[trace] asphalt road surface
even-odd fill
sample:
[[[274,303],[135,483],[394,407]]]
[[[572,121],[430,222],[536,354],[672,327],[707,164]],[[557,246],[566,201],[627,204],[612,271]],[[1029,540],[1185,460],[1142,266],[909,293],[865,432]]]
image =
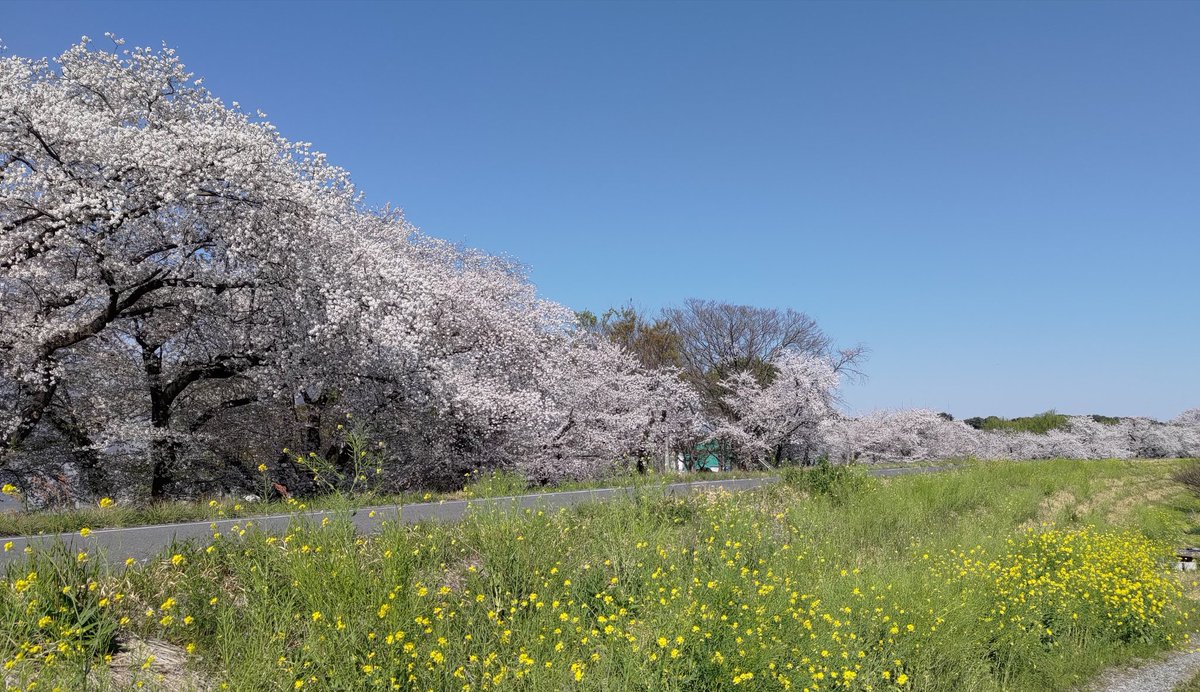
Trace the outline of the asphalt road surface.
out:
[[[129,558],[145,561],[160,555],[175,543],[190,542],[204,544],[213,540],[215,532],[225,536],[236,527],[247,528],[252,526],[263,532],[282,534],[295,519],[319,522],[326,517],[336,519],[346,514],[338,511],[309,511],[292,513],[195,522],[93,530],[85,537],[75,533],[0,538],[0,543],[12,543],[11,548],[0,553],[0,567],[21,560],[25,546],[46,548],[60,541],[74,551],[85,551],[92,557],[102,556],[113,565],[123,564]],[[630,495],[639,491],[646,493],[662,492],[666,496],[684,495],[695,492],[713,490],[740,491],[778,482],[778,477],[687,482],[637,488],[628,487],[542,493],[508,497],[428,503],[363,507],[350,511],[349,517],[359,533],[379,531],[385,523],[416,523],[424,521],[458,521],[469,511],[537,509],[550,510]],[[943,470],[944,467],[900,467],[870,470],[869,474],[880,477]],[[0,515],[0,536],[5,535],[2,513]]]

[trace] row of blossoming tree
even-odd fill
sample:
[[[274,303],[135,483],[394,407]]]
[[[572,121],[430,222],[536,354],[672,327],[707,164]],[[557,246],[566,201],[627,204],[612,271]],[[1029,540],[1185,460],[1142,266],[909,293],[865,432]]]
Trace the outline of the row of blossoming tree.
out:
[[[382,451],[371,451],[379,476],[392,485],[452,485],[474,467],[519,465],[544,477],[639,455],[695,433],[696,396],[672,371],[645,369],[617,344],[575,327],[575,314],[538,296],[518,264],[423,235],[391,209],[367,209],[346,174],[305,143],[287,140],[268,122],[212,95],[169,49],[95,50],[86,39],[52,61],[4,57],[0,62],[0,455],[0,471],[25,489],[73,487],[77,494],[97,494],[140,485],[154,498],[254,483],[261,460],[275,461],[284,447],[345,467],[347,419],[364,421]],[[280,462],[272,478],[302,488],[306,475]]]
[[[1073,419],[1070,430],[1039,438],[982,433],[919,411],[844,419],[834,408],[839,380],[856,372],[863,349],[836,349],[811,319],[799,313],[690,301],[653,324],[640,324],[636,313],[596,318],[539,298],[519,264],[421,234],[397,210],[368,208],[346,174],[308,144],[286,140],[268,121],[212,95],[169,49],[96,49],[86,39],[53,61],[0,57],[0,478],[38,497],[67,499],[114,494],[160,498],[259,487],[264,474],[290,492],[313,491],[313,468],[356,487],[364,473],[383,487],[453,487],[474,469],[509,468],[541,481],[677,457],[705,441],[719,441],[729,464],[756,466],[792,459],[901,459],[971,455],[991,458],[1199,454],[1195,418],[1165,426],[1137,420],[1104,427]]]

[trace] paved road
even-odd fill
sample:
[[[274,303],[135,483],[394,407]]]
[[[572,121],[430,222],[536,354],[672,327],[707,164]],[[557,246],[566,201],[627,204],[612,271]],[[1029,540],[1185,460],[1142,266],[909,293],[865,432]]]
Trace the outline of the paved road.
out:
[[[337,511],[310,511],[222,520],[92,530],[86,538],[75,533],[22,537],[0,538],[0,542],[14,544],[7,552],[0,552],[0,568],[21,558],[25,546],[48,547],[60,540],[74,551],[85,551],[94,556],[103,554],[112,565],[122,564],[129,558],[144,561],[159,555],[175,542],[192,541],[202,543],[212,540],[214,533],[226,534],[234,528],[252,526],[269,533],[285,533],[290,523],[300,517],[317,523],[326,517],[336,519],[345,514]],[[740,491],[778,482],[776,477],[688,482],[663,485],[555,492],[496,498],[428,503],[363,507],[352,511],[349,517],[358,532],[379,531],[385,522],[417,523],[423,521],[457,521],[469,510],[506,509],[554,509],[630,495],[638,491],[672,496],[717,489]],[[946,467],[903,467],[888,469],[871,469],[870,475],[888,477],[909,473],[939,471]],[[5,532],[0,525],[0,536]]]

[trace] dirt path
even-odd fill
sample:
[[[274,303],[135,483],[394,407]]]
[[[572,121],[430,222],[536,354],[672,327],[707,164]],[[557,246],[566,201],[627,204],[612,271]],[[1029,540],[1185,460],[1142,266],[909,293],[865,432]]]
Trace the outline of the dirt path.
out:
[[[1136,667],[1112,669],[1099,676],[1088,689],[1092,692],[1168,692],[1187,682],[1200,671],[1200,650],[1193,644],[1189,648],[1171,653],[1163,660],[1146,662]]]

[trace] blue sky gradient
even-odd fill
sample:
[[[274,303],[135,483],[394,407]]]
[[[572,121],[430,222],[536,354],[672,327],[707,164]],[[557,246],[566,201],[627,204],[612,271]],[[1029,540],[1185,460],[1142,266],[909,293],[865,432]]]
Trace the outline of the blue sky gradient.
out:
[[[101,43],[108,30],[136,45],[170,44],[219,97],[265,111],[290,139],[310,141],[351,172],[371,204],[394,203],[425,231],[524,261],[544,295],[582,310],[632,302],[651,311],[691,296],[803,310],[843,343],[865,342],[872,350],[867,381],[844,391],[850,409],[925,406],[963,416],[1028,414],[1044,410],[1169,418],[1200,403],[1200,40],[1200,3],[335,3],[0,3],[0,37],[11,55],[54,56],[85,34]]]

